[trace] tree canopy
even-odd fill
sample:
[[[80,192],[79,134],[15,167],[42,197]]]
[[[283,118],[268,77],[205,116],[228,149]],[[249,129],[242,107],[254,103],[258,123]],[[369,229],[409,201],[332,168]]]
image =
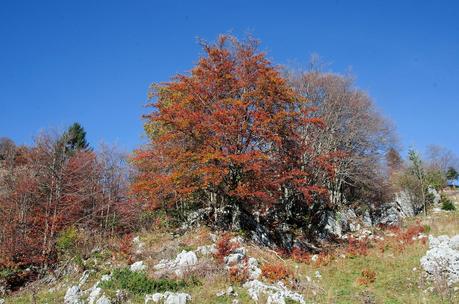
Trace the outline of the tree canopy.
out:
[[[189,75],[177,75],[170,82],[152,85],[151,94],[153,111],[146,116],[145,130],[150,140],[149,145],[135,152],[134,161],[140,172],[133,187],[134,191],[157,207],[209,201],[218,204],[237,203],[249,207],[275,203],[284,192],[289,191],[302,196],[307,201],[311,201],[314,196],[325,193],[325,185],[317,183],[318,176],[333,175],[332,155],[313,155],[308,140],[303,134],[307,126],[321,127],[322,119],[309,116],[312,109],[308,101],[292,89],[275,66],[266,58],[265,54],[257,51],[257,42],[253,40],[242,42],[230,36],[221,36],[215,44],[202,43],[205,56],[201,57]]]

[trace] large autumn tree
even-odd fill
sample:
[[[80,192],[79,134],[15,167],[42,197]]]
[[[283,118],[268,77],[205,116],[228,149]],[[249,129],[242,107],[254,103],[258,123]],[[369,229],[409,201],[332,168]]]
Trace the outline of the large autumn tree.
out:
[[[139,172],[133,190],[142,198],[149,202],[153,208],[182,208],[191,204],[216,208],[228,205],[234,205],[248,211],[262,211],[276,203],[283,202],[285,197],[300,197],[305,205],[323,192],[324,187],[316,182],[334,171],[327,155],[309,157],[311,150],[304,132],[307,126],[321,127],[321,119],[311,117],[309,103],[289,86],[277,68],[266,58],[265,54],[257,50],[258,43],[252,39],[242,42],[231,36],[221,36],[215,44],[202,43],[204,54],[189,75],[177,75],[169,82],[152,85],[150,94],[153,111],[146,116],[145,130],[150,141],[148,145],[135,152],[134,160]]]

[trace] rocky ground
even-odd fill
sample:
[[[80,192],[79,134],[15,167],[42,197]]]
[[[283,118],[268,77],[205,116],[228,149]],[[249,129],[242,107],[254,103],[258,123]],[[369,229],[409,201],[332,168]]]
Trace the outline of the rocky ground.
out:
[[[182,235],[173,235],[165,230],[140,234],[130,239],[128,246],[111,246],[95,249],[89,258],[77,262],[71,258],[60,276],[49,276],[28,286],[1,300],[0,303],[65,303],[69,304],[150,303],[302,303],[459,303],[459,211],[445,211],[435,208],[427,216],[407,217],[403,219],[401,227],[384,229],[362,224],[341,235],[342,245],[317,255],[296,251],[291,255],[258,246],[240,236],[214,233],[205,228],[195,229]],[[459,192],[447,193],[459,208]]]

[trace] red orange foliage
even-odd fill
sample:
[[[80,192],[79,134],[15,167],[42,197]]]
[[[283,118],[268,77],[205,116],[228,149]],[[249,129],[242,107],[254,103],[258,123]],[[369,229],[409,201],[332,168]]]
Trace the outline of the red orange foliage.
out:
[[[292,273],[284,264],[278,263],[274,264],[263,264],[261,268],[262,272],[262,274],[264,277],[272,282],[283,280],[288,278],[292,276]]]
[[[132,188],[138,197],[149,202],[152,208],[166,208],[191,202],[212,202],[221,206],[236,201],[247,206],[263,206],[277,202],[286,187],[301,193],[308,202],[317,194],[325,194],[325,188],[315,182],[315,174],[325,175],[334,173],[329,155],[313,156],[304,132],[306,125],[321,125],[321,119],[311,117],[309,103],[292,89],[263,53],[257,52],[257,43],[252,40],[242,43],[229,36],[221,36],[216,44],[203,44],[205,56],[200,59],[189,75],[177,75],[172,81],[152,86],[151,92],[153,112],[146,116],[145,130],[150,140],[149,146],[135,152],[134,162],[139,170],[139,175]]]
[[[232,242],[231,239],[231,234],[227,233],[224,233],[216,243],[216,247],[217,251],[215,255],[218,260],[221,261],[227,256],[235,249],[239,247],[241,245],[237,242]]]

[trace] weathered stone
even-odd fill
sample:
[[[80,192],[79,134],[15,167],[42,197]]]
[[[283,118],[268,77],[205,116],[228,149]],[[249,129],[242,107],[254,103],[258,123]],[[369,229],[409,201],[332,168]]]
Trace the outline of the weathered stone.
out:
[[[92,288],[88,297],[88,304],[94,304],[96,301],[100,296],[102,292],[102,289],[98,287],[94,287],[96,288]]]
[[[80,288],[86,283],[92,271],[88,270],[85,270],[82,275],[82,276],[79,281],[79,284],[77,284],[81,287]]]
[[[237,264],[239,264],[243,259],[245,255],[244,255],[240,253],[234,253],[230,254],[224,258],[224,261],[227,266],[231,266]]]
[[[96,303],[97,304],[111,304],[111,302],[109,298],[104,295],[98,299]]]
[[[216,246],[215,244],[211,244],[213,245],[199,246],[195,252],[203,256],[207,256],[215,254],[217,251]]]
[[[443,235],[436,238],[429,235],[429,249],[426,253],[426,255],[421,258],[420,262],[425,271],[430,275],[432,279],[446,279],[450,285],[459,282],[459,250],[458,248],[459,234],[451,238]]]
[[[137,254],[141,254],[143,252],[145,245],[142,241],[141,241],[139,236],[136,237],[132,239],[133,246],[135,250],[136,255]]]
[[[143,261],[139,261],[137,262],[136,262],[131,265],[130,266],[130,270],[134,272],[138,272],[146,270],[147,266],[145,265]]]
[[[440,200],[441,200],[441,196],[439,192],[434,188],[432,187],[428,187],[428,193],[432,196],[433,200],[433,204],[435,205],[439,204]]]
[[[190,299],[191,301],[191,297],[189,294],[185,293],[180,293],[167,292],[163,293],[157,293],[150,295],[146,295],[145,298],[145,304],[152,302],[154,303],[158,303],[162,301],[166,304],[186,304]]]
[[[243,287],[247,289],[250,298],[256,302],[258,302],[262,296],[268,298],[266,303],[277,304],[285,304],[287,298],[302,304],[306,303],[303,296],[297,293],[291,291],[281,282],[276,283],[278,284],[272,285],[266,284],[261,282],[257,280],[252,280],[244,283]]]
[[[67,289],[65,296],[64,297],[64,304],[81,304],[83,303],[81,299],[81,290],[79,286],[77,285],[75,285]]]
[[[162,260],[157,264],[154,267],[158,275],[161,272],[173,272],[179,277],[183,276],[184,271],[197,264],[198,260],[196,254],[192,251],[186,251],[184,250],[176,256],[175,260]]]
[[[254,280],[258,279],[261,275],[262,271],[261,270],[258,266],[258,262],[255,258],[251,257],[250,257],[247,262],[249,278],[250,280]]]

